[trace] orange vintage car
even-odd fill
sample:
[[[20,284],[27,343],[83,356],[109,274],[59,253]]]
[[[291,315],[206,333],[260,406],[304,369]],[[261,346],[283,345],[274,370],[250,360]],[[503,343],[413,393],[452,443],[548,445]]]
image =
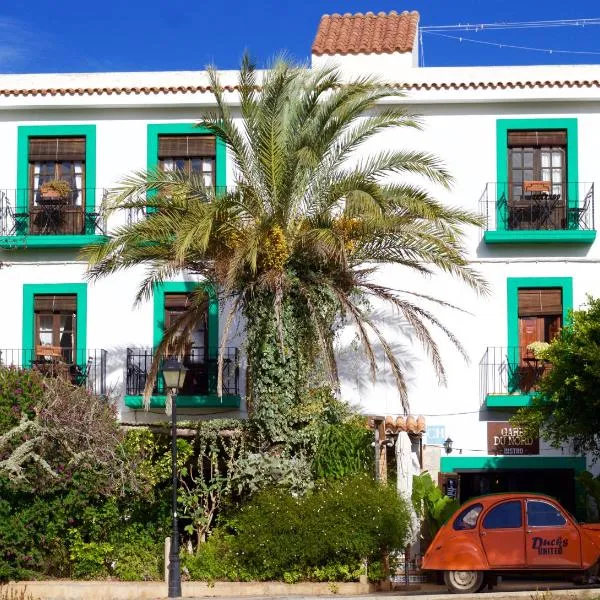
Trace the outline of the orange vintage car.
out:
[[[437,533],[423,559],[422,569],[443,572],[445,583],[450,591],[456,593],[478,592],[486,585],[493,585],[499,574],[525,572],[561,572],[574,578],[584,578],[600,559],[600,524],[580,524],[552,498],[541,494],[504,493],[479,497],[469,501],[459,509]]]

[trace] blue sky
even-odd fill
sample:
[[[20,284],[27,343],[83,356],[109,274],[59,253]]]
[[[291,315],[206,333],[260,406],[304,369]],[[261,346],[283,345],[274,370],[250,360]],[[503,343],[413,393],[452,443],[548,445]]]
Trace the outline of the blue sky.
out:
[[[320,16],[325,13],[403,10],[420,10],[422,25],[589,18],[600,17],[600,3],[596,0],[424,0],[397,1],[379,0],[247,0],[174,2],[167,0],[91,0],[85,2],[70,0],[1,0],[0,5],[0,72],[8,73],[202,69],[209,62],[223,69],[236,68],[244,49],[248,49],[262,67],[282,49],[298,60],[307,60]],[[588,27],[507,31],[484,31],[451,34],[485,41],[550,49],[599,52],[595,56],[514,50],[481,45],[424,34],[425,65],[430,66],[460,65],[600,63],[600,25]]]

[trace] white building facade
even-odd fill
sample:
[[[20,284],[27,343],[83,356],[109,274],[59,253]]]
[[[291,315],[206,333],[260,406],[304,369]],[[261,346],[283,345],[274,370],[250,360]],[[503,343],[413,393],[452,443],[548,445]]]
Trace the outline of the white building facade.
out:
[[[489,281],[490,295],[481,298],[445,274],[425,281],[395,268],[382,269],[381,278],[391,287],[428,293],[459,305],[465,311],[435,310],[465,346],[471,362],[466,363],[441,333],[438,337],[448,375],[447,386],[441,386],[407,327],[382,309],[381,321],[398,349],[408,374],[411,412],[427,417],[426,464],[460,490],[461,499],[491,491],[544,491],[559,497],[567,507],[576,510],[575,475],[590,465],[585,457],[547,447],[543,441],[508,439],[507,422],[515,409],[528,403],[536,381],[546,367],[527,347],[533,341],[549,341],[566,321],[568,309],[580,307],[588,294],[600,296],[600,243],[596,241],[594,183],[598,176],[597,157],[600,153],[600,66],[419,68],[415,60],[417,15],[397,15],[326,18],[321,24],[313,50],[313,67],[333,61],[349,76],[374,72],[407,93],[402,103],[422,117],[423,130],[389,131],[378,138],[377,147],[421,149],[440,156],[456,180],[451,190],[434,190],[442,201],[486,215],[487,227],[467,231],[466,243],[473,266]],[[0,362],[29,368],[64,369],[75,383],[119,395],[121,420],[139,423],[164,418],[164,392],[158,383],[149,414],[142,409],[141,396],[154,346],[160,341],[162,327],[185,305],[187,293],[202,283],[188,274],[164,284],[149,301],[133,306],[143,269],[122,272],[96,282],[89,281],[78,250],[87,243],[101,243],[112,229],[135,215],[117,213],[106,223],[99,209],[105,193],[127,173],[148,167],[182,165],[201,171],[216,186],[231,185],[234,175],[223,144],[191,126],[214,101],[204,72],[0,75],[0,284],[1,294]],[[225,309],[207,292],[207,311],[187,360],[191,376],[177,406],[182,418],[220,416],[245,417],[243,337],[233,338],[226,359],[224,399],[216,397],[216,349]],[[358,353],[343,338],[338,349],[344,397],[367,414],[400,415],[402,406],[382,360],[380,381],[372,383]],[[374,39],[348,47],[346,26],[362,26],[372,18],[395,24],[399,44],[374,49]],[[55,178],[69,181],[70,191],[61,197],[43,192],[42,186]],[[235,72],[221,73],[231,104],[236,105]],[[447,436],[453,440],[452,454],[440,449]]]

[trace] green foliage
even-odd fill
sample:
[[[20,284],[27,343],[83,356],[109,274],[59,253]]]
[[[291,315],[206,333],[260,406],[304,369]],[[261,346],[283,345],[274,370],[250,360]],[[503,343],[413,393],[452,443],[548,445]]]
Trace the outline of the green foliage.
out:
[[[354,325],[369,360],[373,377],[377,376],[373,343],[376,339],[394,375],[401,400],[407,408],[406,382],[397,356],[364,306],[366,299],[378,299],[399,312],[416,331],[415,338],[423,343],[441,380],[445,373],[430,328],[440,328],[459,349],[461,345],[425,306],[438,300],[380,284],[377,265],[390,264],[422,276],[448,272],[481,293],[487,286],[465,257],[464,227],[483,224],[481,217],[438,201],[428,190],[451,185],[451,177],[438,158],[429,153],[391,147],[377,140],[386,133],[401,136],[402,128],[419,126],[398,102],[403,93],[368,77],[347,81],[333,68],[308,70],[280,59],[259,74],[247,56],[239,72],[240,107],[234,118],[218,73],[212,68],[207,73],[217,106],[197,124],[221,139],[236,169],[236,186],[218,192],[197,174],[156,169],[130,174],[113,190],[107,203],[108,210],[153,208],[143,220],[120,228],[106,243],[86,247],[90,276],[96,279],[139,264],[148,268],[137,298],[149,297],[154,284],[182,270],[200,275],[231,301],[231,311],[246,316],[252,406],[266,440],[284,443],[291,428],[288,419],[299,396],[304,393],[312,368],[321,368],[333,382],[337,379],[332,332],[337,319],[344,318]],[[198,305],[194,305],[169,327],[155,354],[151,376],[165,352],[178,354],[188,341],[180,334],[198,320]],[[240,135],[240,127],[250,135]]]
[[[324,427],[321,436],[313,463],[313,472],[317,478],[341,478],[361,473],[373,472],[373,451],[371,444],[373,437],[372,431],[367,428],[365,419],[358,417],[350,421],[342,423],[331,424]]]
[[[56,378],[44,379],[36,371],[0,369],[0,433],[13,430],[25,418],[36,423],[36,436],[41,430],[45,434],[36,439],[35,451],[53,468],[53,474],[39,469],[36,461],[22,463],[23,477],[11,478],[0,476],[0,581],[46,577],[119,577],[125,579],[161,578],[161,571],[156,562],[162,560],[162,545],[169,522],[168,496],[159,475],[161,471],[152,462],[162,458],[162,449],[167,448],[158,437],[151,444],[147,437],[134,430],[124,438],[119,430],[110,404],[89,394],[84,388],[73,386]],[[4,447],[0,461],[26,440],[14,435],[12,446]],[[63,441],[68,441],[76,453],[65,450]],[[133,476],[139,466],[144,475]],[[89,438],[89,446],[82,438],[83,434]]]
[[[583,488],[589,498],[593,501],[594,505],[593,517],[596,521],[600,516],[600,475],[595,477],[589,471],[584,471],[577,476],[577,481]]]
[[[238,471],[235,475],[233,481],[239,493],[245,492],[249,495],[253,494],[264,488],[277,486],[286,490],[294,495],[300,495],[313,486],[310,464],[304,455],[300,454],[290,458],[285,456],[271,455],[264,453],[249,453],[238,463]]]
[[[124,581],[147,580],[162,580],[162,553],[163,547],[160,540],[138,524],[129,526],[123,526],[109,536],[110,541],[83,541],[80,530],[74,529],[69,530],[69,537],[70,557],[73,567],[72,575],[76,578],[85,579],[104,578],[110,576],[115,576]]]
[[[109,558],[113,551],[113,546],[107,542],[84,542],[79,531],[75,529],[70,529],[69,534],[70,558],[74,566],[73,573],[74,577],[90,579],[102,577],[106,575],[109,566],[108,562]]]
[[[596,458],[600,458],[600,397],[598,393],[600,386],[600,300],[588,296],[586,309],[571,312],[570,320],[544,353],[544,358],[552,364],[540,381],[538,393],[533,396],[531,406],[519,410],[511,422],[517,426],[523,427],[527,435],[542,435],[553,447],[562,447],[565,443],[572,442],[576,454],[591,452]]]
[[[224,564],[228,579],[233,575],[258,580],[271,580],[297,581],[301,579],[324,580],[339,580],[356,579],[360,573],[363,559],[376,560],[383,549],[390,550],[403,547],[408,529],[408,510],[393,488],[381,486],[366,476],[356,476],[339,480],[323,481],[303,496],[295,497],[278,489],[265,490],[254,496],[251,500],[225,519],[202,549],[194,572],[207,580],[223,574],[215,565]]]
[[[284,301],[280,317],[274,313],[274,294],[265,292],[257,295],[245,306],[244,314],[247,324],[246,350],[252,384],[249,402],[253,421],[259,434],[267,443],[294,445],[295,431],[294,425],[296,410],[308,389],[308,374],[311,364],[314,345],[314,332],[311,327],[309,316],[302,304],[289,300]]]
[[[31,370],[26,371],[9,368],[0,368],[0,435],[19,424],[23,412],[33,417],[36,407],[41,401],[43,393],[42,379],[38,372]]]
[[[413,481],[412,502],[414,510],[421,521],[421,534],[426,543],[430,542],[440,528],[460,506],[457,500],[446,497],[432,479],[429,473],[425,472],[413,477]]]

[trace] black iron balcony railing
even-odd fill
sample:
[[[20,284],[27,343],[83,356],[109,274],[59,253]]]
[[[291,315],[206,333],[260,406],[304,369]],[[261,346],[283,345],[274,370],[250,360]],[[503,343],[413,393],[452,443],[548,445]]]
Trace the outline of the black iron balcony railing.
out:
[[[491,231],[504,230],[594,230],[594,183],[572,182],[556,185],[531,185],[529,191],[526,190],[527,186],[496,182],[487,183],[479,201],[479,209],[487,224],[486,230]],[[532,184],[544,184],[547,182],[528,182]]]
[[[105,221],[99,208],[106,193],[104,189],[87,188],[73,191],[67,198],[54,198],[42,197],[39,191],[30,189],[0,190],[0,236],[55,235],[102,235],[106,233]]]
[[[168,190],[162,192],[154,191],[150,191],[145,197],[141,196],[142,205],[126,209],[127,218],[126,219],[128,225],[130,225],[145,219],[148,214],[157,210],[157,208],[152,205],[152,198],[161,193],[167,199],[169,195]],[[228,190],[230,191],[235,188],[229,188],[226,186],[218,186],[213,189],[216,196],[224,195]],[[148,202],[148,207],[144,204]]]
[[[548,362],[534,356],[533,352],[525,347],[488,347],[480,362],[480,395],[483,403],[489,395],[497,395],[528,394],[536,390],[540,379],[551,366]]]
[[[216,349],[201,347],[191,347],[181,360],[187,371],[184,385],[180,393],[181,395],[198,396],[213,395],[217,393],[217,376],[218,362]],[[154,354],[152,349],[127,348],[126,378],[126,395],[139,395],[143,393],[149,374]],[[222,394],[227,395],[239,395],[239,353],[238,348],[229,347],[224,349],[222,384]],[[153,394],[162,395],[166,393],[162,372],[154,381]]]
[[[65,377],[75,385],[84,386],[94,393],[100,395],[107,395],[106,378],[107,351],[103,349],[79,349],[63,348],[52,346],[38,346],[34,349],[0,349],[0,366],[21,369],[34,369],[46,376],[55,377]]]

